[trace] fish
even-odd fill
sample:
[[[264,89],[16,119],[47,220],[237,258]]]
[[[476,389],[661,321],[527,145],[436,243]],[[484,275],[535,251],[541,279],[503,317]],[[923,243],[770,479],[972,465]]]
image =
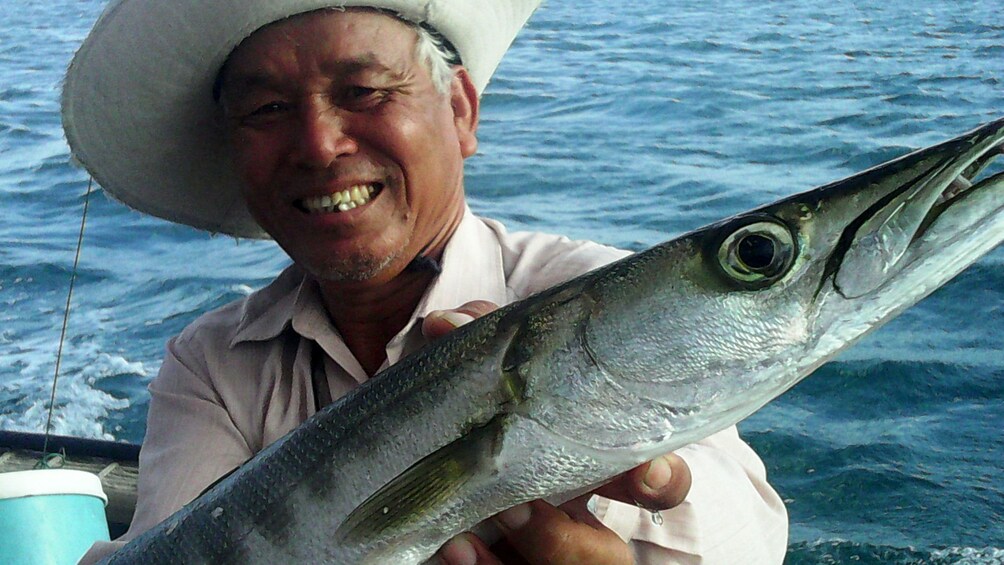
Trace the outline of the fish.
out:
[[[716,222],[499,309],[460,328],[392,366],[323,409],[166,520],[105,559],[103,563],[255,563],[420,564],[430,558],[444,542],[501,511],[525,501],[584,492],[640,464],[736,424],[802,380],[822,364],[951,279],[1004,240],[1004,172],[995,172],[994,159],[1004,151],[1004,119],[998,119],[953,139],[908,154],[846,178]]]

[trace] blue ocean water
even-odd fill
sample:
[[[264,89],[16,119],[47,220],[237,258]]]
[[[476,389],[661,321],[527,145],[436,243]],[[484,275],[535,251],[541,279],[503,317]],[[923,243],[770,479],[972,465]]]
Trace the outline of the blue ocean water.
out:
[[[468,190],[474,211],[504,220],[510,227],[544,230],[639,249],[713,220],[841,177],[1004,115],[1004,24],[998,0],[918,2],[865,0],[855,2],[726,0],[708,5],[670,0],[638,0],[629,3],[549,1],[509,52],[483,99],[480,153],[468,161]],[[946,286],[740,425],[741,432],[764,458],[772,482],[788,503],[791,520],[789,563],[1003,563],[1004,553],[1004,250],[997,249]],[[44,425],[63,313],[88,176],[71,164],[58,119],[60,76],[105,2],[98,0],[3,0],[0,14],[0,428],[39,431]],[[98,193],[92,195],[57,396],[55,432],[140,442],[143,437],[147,383],[158,370],[164,341],[201,313],[263,286],[287,261],[273,244],[217,238],[136,214]]]

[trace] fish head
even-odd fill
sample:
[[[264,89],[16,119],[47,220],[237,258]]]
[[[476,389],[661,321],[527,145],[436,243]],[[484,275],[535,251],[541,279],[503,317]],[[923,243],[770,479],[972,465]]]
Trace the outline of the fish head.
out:
[[[937,288],[1004,240],[1004,173],[982,174],[1004,147],[1004,120],[998,120],[947,142],[923,149],[843,179],[704,227],[625,260],[597,278],[589,292],[596,305],[583,332],[585,346],[605,374],[637,405],[648,403],[650,432],[649,440],[660,444],[672,434],[681,445],[708,435],[710,427],[724,427],[745,417],[798,382],[821,364]]]

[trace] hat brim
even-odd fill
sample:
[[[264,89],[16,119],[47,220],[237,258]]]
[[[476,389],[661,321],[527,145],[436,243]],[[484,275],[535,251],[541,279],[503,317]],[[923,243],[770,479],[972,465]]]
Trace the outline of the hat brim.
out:
[[[390,10],[413,22],[430,25],[456,47],[480,95],[519,30],[541,0],[504,0],[486,3],[469,0],[365,0],[334,2],[328,0],[120,0],[108,6],[76,54],[67,72],[62,97],[63,127],[74,156],[112,197],[142,212],[207,231],[248,238],[269,238],[253,219],[241,196],[239,183],[228,157],[212,89],[220,68],[236,46],[256,30],[268,24],[298,14],[326,8],[370,7]]]

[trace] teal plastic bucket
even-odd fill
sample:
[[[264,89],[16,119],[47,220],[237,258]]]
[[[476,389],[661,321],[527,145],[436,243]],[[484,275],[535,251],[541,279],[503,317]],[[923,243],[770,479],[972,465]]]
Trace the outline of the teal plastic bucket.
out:
[[[38,470],[0,473],[0,562],[6,565],[75,565],[95,541],[110,539],[105,512],[107,500],[98,477],[94,474],[82,471],[57,469]]]

